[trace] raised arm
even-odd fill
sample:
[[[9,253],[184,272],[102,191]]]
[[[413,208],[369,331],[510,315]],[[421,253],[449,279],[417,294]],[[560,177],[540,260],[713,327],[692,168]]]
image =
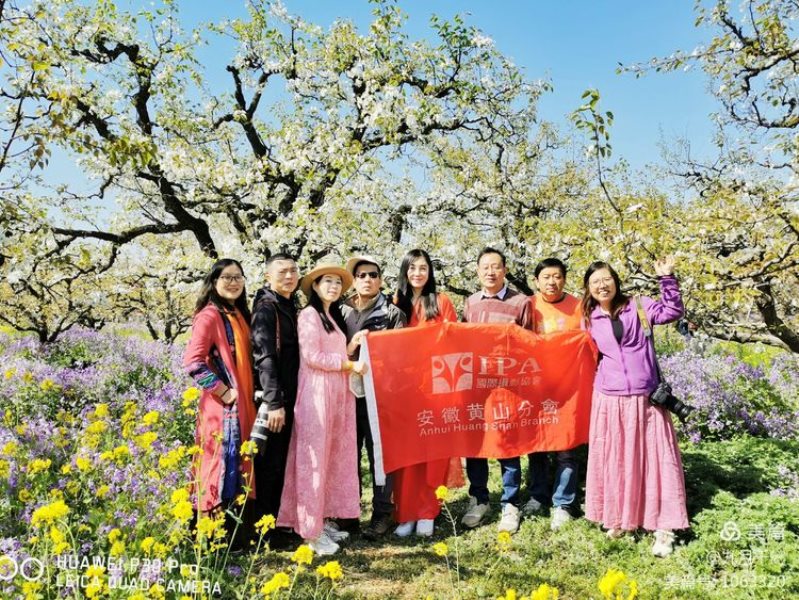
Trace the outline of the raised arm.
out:
[[[678,283],[673,274],[674,270],[674,258],[669,257],[655,262],[655,272],[659,277],[659,283],[661,291],[660,300],[655,300],[648,298],[642,298],[642,302],[648,318],[654,324],[663,324],[672,322],[684,316],[684,307]]]

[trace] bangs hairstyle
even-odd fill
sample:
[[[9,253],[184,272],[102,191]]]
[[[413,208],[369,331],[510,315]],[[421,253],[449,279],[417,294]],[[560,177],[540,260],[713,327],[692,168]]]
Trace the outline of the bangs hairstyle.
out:
[[[195,306],[195,315],[210,303],[213,304],[222,311],[228,311],[232,308],[236,308],[249,324],[251,316],[247,304],[247,296],[246,283],[243,285],[242,292],[232,305],[228,302],[220,297],[216,290],[218,280],[224,269],[232,265],[236,265],[244,276],[244,271],[239,261],[228,258],[224,258],[215,262],[210,271],[205,277],[197,300]]]
[[[314,288],[311,285],[308,307],[317,311],[321,320],[326,333],[330,333],[334,331],[334,326],[327,314],[324,308],[324,304]],[[337,301],[331,304],[329,308],[329,313],[335,323],[345,335],[347,331],[346,324],[341,309],[341,296]],[[330,273],[324,273],[314,280],[314,283],[319,283],[323,277]]]
[[[419,258],[423,258],[427,264],[429,277],[422,290],[420,300],[423,310],[425,320],[431,320],[439,316],[439,310],[433,264],[429,255],[424,249],[412,249],[405,255],[401,263],[400,269],[396,304],[404,313],[409,323],[413,312],[413,289],[408,278],[408,272],[412,263]]]
[[[586,326],[590,326],[591,313],[598,304],[598,303],[591,295],[589,288],[589,280],[592,274],[601,269],[607,269],[611,275],[616,285],[616,291],[615,295],[611,301],[611,318],[615,319],[623,308],[626,307],[629,301],[629,296],[625,295],[621,290],[621,283],[618,273],[607,263],[603,261],[594,261],[588,268],[583,278],[584,291],[583,298],[581,302],[581,306]]]

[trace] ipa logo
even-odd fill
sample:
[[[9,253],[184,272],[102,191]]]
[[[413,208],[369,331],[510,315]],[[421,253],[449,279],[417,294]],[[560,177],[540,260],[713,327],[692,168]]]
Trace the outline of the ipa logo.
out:
[[[454,353],[432,357],[432,393],[437,394],[473,389],[473,378],[474,358],[472,353]]]

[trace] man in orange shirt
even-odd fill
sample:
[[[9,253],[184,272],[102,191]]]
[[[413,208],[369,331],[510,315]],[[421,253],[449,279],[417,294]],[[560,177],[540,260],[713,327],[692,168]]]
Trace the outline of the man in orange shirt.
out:
[[[582,313],[579,299],[564,292],[567,270],[565,264],[557,258],[548,258],[541,261],[536,267],[534,273],[538,293],[530,298],[533,328],[537,334],[547,334],[581,328]],[[577,464],[574,449],[555,452],[556,466],[555,477],[551,497],[552,506],[551,529],[556,530],[571,519],[576,508]],[[528,487],[532,496],[524,507],[524,512],[531,514],[541,513],[550,502],[549,483],[549,454],[545,452],[529,453]]]

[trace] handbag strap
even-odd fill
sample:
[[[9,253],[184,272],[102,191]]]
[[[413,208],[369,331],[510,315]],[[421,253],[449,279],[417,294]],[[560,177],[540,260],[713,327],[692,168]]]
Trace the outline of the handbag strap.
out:
[[[641,302],[640,296],[636,295],[635,298],[636,309],[638,318],[644,332],[645,337],[648,338],[652,346],[653,353],[657,375],[660,382],[664,381],[657,356],[652,327]]]

